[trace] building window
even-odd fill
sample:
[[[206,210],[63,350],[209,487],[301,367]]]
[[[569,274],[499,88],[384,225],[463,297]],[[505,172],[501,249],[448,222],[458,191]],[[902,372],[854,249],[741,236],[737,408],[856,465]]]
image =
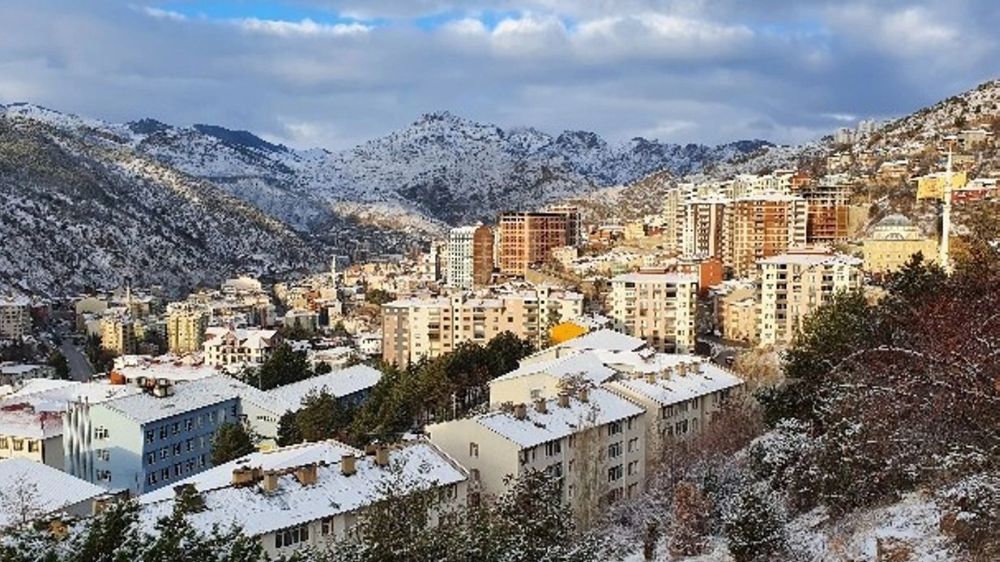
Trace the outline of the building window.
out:
[[[156,453],[154,452],[148,452],[146,456],[146,460],[147,464],[154,464],[156,461]]]
[[[190,417],[185,420],[185,430],[190,432],[193,428],[193,424],[194,425],[193,421]]]
[[[111,481],[111,472],[107,470],[96,470],[96,476],[97,480],[103,482],[107,482]]]
[[[160,449],[160,460],[168,458],[169,452],[168,448],[164,447],[164,448]]]
[[[546,443],[545,446],[546,456],[552,456],[557,455],[561,453],[561,441],[552,441]]]
[[[107,428],[103,427],[96,427],[94,431],[94,435],[95,439],[109,439],[109,432]]]
[[[182,451],[182,445],[179,443],[175,443],[172,448],[173,452],[173,455],[180,455]]]
[[[323,536],[327,536],[333,533],[334,529],[334,520],[332,517],[328,517],[321,520],[321,533]]]
[[[163,469],[160,471],[160,475],[161,479],[165,481],[169,479],[170,475],[169,473],[169,469]]]
[[[12,440],[13,446],[13,450],[16,451],[22,451],[23,449],[23,439],[13,438]]]
[[[308,541],[309,535],[308,524],[279,531],[275,535],[275,548],[281,548],[294,545],[303,542]]]
[[[633,438],[628,441],[628,452],[634,452],[638,451],[639,446],[638,445],[638,438]]]
[[[39,443],[38,441],[30,440],[32,441],[28,441],[28,452],[31,453],[35,453],[39,451]]]
[[[622,422],[618,421],[617,422],[613,422],[608,425],[608,435],[614,435],[618,434],[622,432],[623,428]]]
[[[172,432],[174,435],[178,434],[180,430],[180,426],[179,422],[174,422],[172,425]]]
[[[155,439],[155,432],[151,430],[147,430],[145,433],[145,442],[148,443],[152,443]]]
[[[621,479],[623,475],[623,469],[622,465],[617,465],[608,469],[608,482],[613,482]]]
[[[0,437],[0,449],[7,449],[9,448],[9,444],[8,439],[7,437]]]
[[[630,461],[627,467],[627,474],[630,475],[635,475],[638,471],[638,461]]]
[[[470,442],[469,447],[469,456],[472,457],[478,457],[479,455],[479,447],[478,443]]]
[[[162,426],[159,431],[159,435],[160,439],[166,439],[168,435],[168,430],[166,426]]]
[[[96,455],[99,460],[106,462],[110,460],[110,453],[109,449],[103,448],[96,451],[97,455]]]
[[[619,457],[622,453],[622,442],[617,442],[609,445],[608,450],[608,457],[612,459]]]

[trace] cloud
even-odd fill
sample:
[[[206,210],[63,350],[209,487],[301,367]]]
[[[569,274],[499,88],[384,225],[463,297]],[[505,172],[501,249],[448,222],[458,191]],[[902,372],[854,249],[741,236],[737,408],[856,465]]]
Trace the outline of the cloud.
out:
[[[444,0],[319,0],[227,2],[222,9],[210,2],[156,1],[130,6],[114,2],[79,3],[56,0],[18,0],[5,4],[0,29],[0,103],[23,100],[116,122],[150,116],[175,124],[210,123],[251,130],[291,146],[342,149],[405,126],[426,110],[447,109],[463,116],[504,126],[530,125],[555,134],[564,129],[591,129],[615,141],[641,135],[679,142],[722,142],[760,136],[776,142],[799,142],[827,133],[855,118],[901,115],[1000,74],[1000,50],[994,38],[1000,15],[991,0],[777,1],[711,0],[480,0],[473,3]]]
[[[245,31],[281,36],[318,36],[322,35],[339,36],[364,35],[371,31],[372,27],[361,23],[331,24],[322,24],[307,18],[297,22],[278,20],[269,20],[254,18],[245,18],[232,21]]]

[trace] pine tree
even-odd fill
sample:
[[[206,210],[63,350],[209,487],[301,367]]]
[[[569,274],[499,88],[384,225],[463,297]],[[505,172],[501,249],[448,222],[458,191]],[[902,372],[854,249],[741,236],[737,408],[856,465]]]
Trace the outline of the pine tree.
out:
[[[755,562],[774,559],[786,549],[784,510],[779,499],[765,487],[760,485],[753,485],[745,488],[736,498],[725,518],[724,526],[730,553],[736,562]]]
[[[225,423],[218,428],[212,443],[212,463],[217,466],[249,454],[255,450],[251,437],[242,424],[234,423]]]
[[[297,444],[303,441],[302,435],[298,428],[296,412],[288,411],[280,417],[277,433],[277,444],[280,446],[287,446]]]

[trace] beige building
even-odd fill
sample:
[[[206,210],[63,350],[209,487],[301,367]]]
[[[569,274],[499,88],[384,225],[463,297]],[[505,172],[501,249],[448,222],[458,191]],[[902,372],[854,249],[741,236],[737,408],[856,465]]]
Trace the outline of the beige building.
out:
[[[731,268],[735,277],[750,277],[756,270],[757,260],[780,254],[797,245],[805,244],[807,239],[808,205],[802,197],[786,195],[761,195],[736,199],[726,206],[726,225],[729,235],[729,242],[724,254],[724,264]]]
[[[269,560],[307,549],[322,550],[346,539],[370,506],[384,498],[387,490],[402,480],[415,491],[436,490],[441,502],[430,515],[429,524],[436,525],[441,514],[466,505],[468,494],[468,472],[427,441],[415,441],[393,446],[382,446],[363,452],[333,440],[280,448],[267,452],[255,453],[199,473],[176,483],[139,496],[139,520],[146,532],[152,532],[158,520],[173,513],[179,489],[187,489],[201,497],[205,508],[186,515],[187,522],[200,532],[209,533],[215,527],[224,528],[239,527],[246,535],[258,539]]]
[[[805,317],[817,308],[830,300],[836,293],[862,287],[861,260],[824,249],[807,248],[786,253],[760,260],[760,307],[758,319],[758,343],[763,344],[790,343],[800,328]]]
[[[0,340],[5,339],[20,339],[30,334],[32,325],[30,300],[23,297],[11,297],[9,298],[0,298]]]
[[[138,338],[137,323],[129,314],[112,313],[103,317],[101,321],[101,348],[118,355],[136,354]]]
[[[275,330],[241,329],[235,329],[219,327],[211,327],[206,330],[206,338],[203,344],[204,360],[207,365],[223,367],[227,366],[254,365],[262,364],[271,354],[273,350],[280,342],[280,337]]]
[[[431,425],[425,428],[432,442],[469,470],[472,493],[487,496],[503,494],[507,488],[506,477],[516,478],[533,469],[560,480],[564,501],[572,510],[580,524],[585,527],[596,520],[606,505],[621,498],[635,497],[645,485],[644,412],[639,406],[602,388],[590,388],[582,384],[577,390],[566,386],[556,398],[539,398],[529,403],[520,403],[479,416]]]
[[[611,279],[610,312],[615,328],[647,341],[654,349],[689,352],[694,350],[696,339],[695,323],[699,276],[673,273],[646,273],[640,272],[620,275]]]
[[[718,198],[702,198],[689,201],[685,206],[685,215],[682,236],[682,254],[690,256],[702,256],[722,259],[729,232],[725,227],[725,209],[728,199]]]
[[[721,337],[729,340],[746,342],[750,343],[756,341],[758,318],[757,287],[752,281],[733,281],[726,282],[712,289],[713,312],[715,329]]]
[[[60,412],[36,411],[32,404],[16,400],[8,400],[0,404],[0,459],[17,458],[25,459],[44,464],[63,470],[62,417]]]
[[[863,241],[864,269],[868,273],[883,274],[895,272],[908,262],[914,254],[921,253],[925,260],[934,261],[938,253],[938,240],[924,236],[923,232],[906,217],[899,214],[892,214],[885,217],[873,226],[868,237]]]
[[[382,305],[383,358],[385,362],[404,366],[424,358],[433,358],[452,351],[463,342],[486,343],[506,330],[539,346],[544,343],[549,327],[560,322],[574,319],[583,315],[583,296],[578,293],[543,287],[508,290],[486,291],[475,294],[456,292],[446,296],[409,297]]]
[[[174,303],[168,306],[166,326],[168,350],[173,354],[182,355],[197,352],[201,350],[208,324],[208,313],[203,307],[184,302],[186,303]]]

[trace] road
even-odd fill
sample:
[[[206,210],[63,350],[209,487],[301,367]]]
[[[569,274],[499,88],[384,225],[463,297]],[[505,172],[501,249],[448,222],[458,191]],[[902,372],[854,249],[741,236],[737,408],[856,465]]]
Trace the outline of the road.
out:
[[[70,379],[83,382],[89,380],[93,374],[93,370],[86,357],[73,343],[71,335],[65,334],[62,338],[60,349],[62,353],[67,359],[70,369]]]

